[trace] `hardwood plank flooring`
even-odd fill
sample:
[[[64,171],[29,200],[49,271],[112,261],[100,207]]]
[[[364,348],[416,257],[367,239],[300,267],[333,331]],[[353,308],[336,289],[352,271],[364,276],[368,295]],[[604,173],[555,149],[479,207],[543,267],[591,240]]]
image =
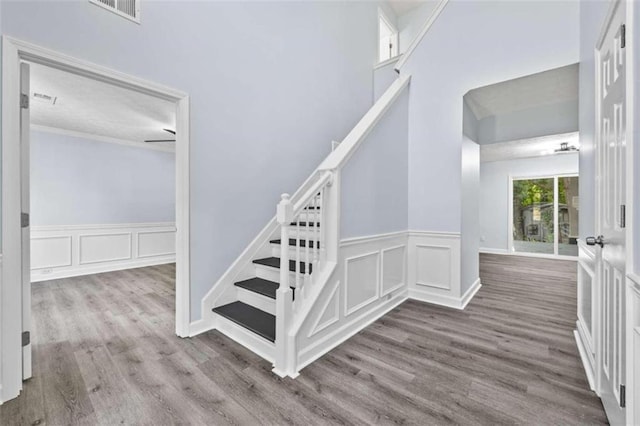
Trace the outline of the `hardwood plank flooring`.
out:
[[[600,400],[589,389],[572,333],[575,325],[576,297],[576,262],[481,254],[481,277],[483,286],[464,312],[409,300],[302,371],[297,380],[279,378],[271,373],[271,365],[215,330],[187,340],[174,336],[174,265],[164,265],[33,284],[34,377],[26,383],[21,397],[0,406],[0,425],[229,424],[246,425],[265,424],[483,424],[607,424]]]

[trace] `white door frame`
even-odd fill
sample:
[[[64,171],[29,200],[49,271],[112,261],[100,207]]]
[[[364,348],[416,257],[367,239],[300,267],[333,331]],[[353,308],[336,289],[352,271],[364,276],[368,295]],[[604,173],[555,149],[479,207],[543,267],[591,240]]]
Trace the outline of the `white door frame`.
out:
[[[48,66],[174,102],[177,106],[176,125],[176,330],[177,336],[186,337],[190,335],[190,190],[189,182],[190,170],[189,153],[190,131],[189,100],[188,94],[79,59],[3,35],[2,50],[2,199],[1,213],[2,247],[0,293],[0,404],[19,395],[22,388],[21,303],[17,302],[21,300],[21,258],[20,195],[21,188],[20,165],[20,62],[24,60]]]

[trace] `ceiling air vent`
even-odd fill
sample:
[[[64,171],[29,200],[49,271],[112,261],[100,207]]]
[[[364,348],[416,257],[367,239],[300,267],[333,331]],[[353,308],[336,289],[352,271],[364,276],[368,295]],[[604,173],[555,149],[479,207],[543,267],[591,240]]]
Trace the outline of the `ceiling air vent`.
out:
[[[118,15],[140,24],[140,0],[89,0],[90,3],[100,6]]]
[[[35,92],[34,91],[33,96],[34,100],[42,102],[47,104],[54,105],[56,104],[57,98],[57,97],[41,93]]]

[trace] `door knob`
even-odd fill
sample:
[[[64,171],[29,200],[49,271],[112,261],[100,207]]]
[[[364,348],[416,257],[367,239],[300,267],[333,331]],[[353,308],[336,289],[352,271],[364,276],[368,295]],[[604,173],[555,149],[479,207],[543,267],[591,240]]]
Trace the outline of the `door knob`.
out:
[[[601,247],[605,246],[604,245],[604,237],[601,235],[600,235],[596,237],[587,237],[586,240],[586,244],[591,246],[598,245]]]

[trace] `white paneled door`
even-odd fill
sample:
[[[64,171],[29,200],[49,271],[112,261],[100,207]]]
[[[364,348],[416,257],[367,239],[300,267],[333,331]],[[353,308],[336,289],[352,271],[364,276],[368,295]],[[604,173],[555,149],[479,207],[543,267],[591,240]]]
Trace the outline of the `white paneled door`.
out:
[[[21,108],[20,123],[20,133],[21,137],[20,144],[21,200],[21,232],[22,292],[22,370],[23,380],[29,379],[32,375],[32,346],[30,341],[31,319],[31,281],[30,258],[30,186],[30,153],[29,149],[30,119],[29,107],[30,93],[30,69],[27,63],[20,63],[21,98],[20,103]]]
[[[596,230],[598,237],[589,237],[586,243],[597,246],[596,275],[598,284],[597,301],[600,318],[597,345],[597,388],[611,424],[625,424],[625,325],[626,213],[625,183],[626,179],[626,114],[625,1],[618,1],[614,5],[597,48],[597,67],[598,89],[596,101],[596,117],[599,128],[596,143],[597,176],[596,180],[597,196],[597,209]]]

